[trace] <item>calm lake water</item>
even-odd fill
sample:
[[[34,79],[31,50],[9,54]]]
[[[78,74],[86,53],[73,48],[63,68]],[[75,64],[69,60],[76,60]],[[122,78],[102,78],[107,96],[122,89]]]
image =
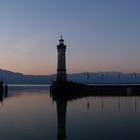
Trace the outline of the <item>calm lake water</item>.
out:
[[[53,100],[50,96],[49,86],[25,86],[10,86],[9,89],[8,96],[3,99],[1,97],[0,114],[0,139],[3,140],[55,140],[65,140],[63,139],[72,140],[140,140],[140,97],[89,97],[81,98],[74,100],[68,101],[64,99]]]

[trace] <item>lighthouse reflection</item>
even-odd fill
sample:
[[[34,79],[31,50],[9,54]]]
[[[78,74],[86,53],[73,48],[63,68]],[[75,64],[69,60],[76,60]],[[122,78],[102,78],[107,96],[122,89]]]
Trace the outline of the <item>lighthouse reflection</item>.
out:
[[[57,128],[58,126],[57,139],[60,140],[65,140],[66,138],[66,114],[67,106],[67,102],[66,98],[60,97],[59,98],[58,97],[56,101],[57,109],[57,120],[58,124]]]
[[[66,114],[67,106],[68,98],[67,100],[66,96],[64,96],[61,94],[58,95],[58,94],[51,93],[51,94],[53,101],[57,102],[56,103],[57,111],[57,140],[66,140]]]
[[[53,100],[54,101],[56,102],[57,114],[57,140],[66,140],[67,137],[66,132],[66,118],[67,106],[68,102],[78,98],[82,98],[83,96],[81,95],[80,97],[79,95],[77,96],[76,97],[74,93],[72,97],[72,95],[60,92],[51,92],[50,94]],[[87,108],[89,108],[89,103],[87,103]]]

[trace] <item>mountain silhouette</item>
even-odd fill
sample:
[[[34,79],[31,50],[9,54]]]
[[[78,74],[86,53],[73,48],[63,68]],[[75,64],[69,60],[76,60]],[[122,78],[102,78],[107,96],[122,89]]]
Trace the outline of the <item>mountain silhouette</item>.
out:
[[[102,84],[111,83],[113,84],[118,83],[116,84],[121,83],[140,83],[140,73],[130,73],[112,72],[93,72],[95,73],[91,72],[85,72],[81,73],[78,73],[68,74],[68,78],[70,81],[79,82],[77,83],[95,84],[104,83]],[[0,80],[2,80],[7,84],[50,84],[56,79],[56,75],[55,74],[49,75],[26,75],[21,73],[9,71],[7,70],[0,69]]]
[[[0,69],[0,75],[1,81],[2,79],[5,83],[10,84],[48,84],[55,79],[55,75],[25,75],[21,73],[14,72],[6,70],[4,70]]]

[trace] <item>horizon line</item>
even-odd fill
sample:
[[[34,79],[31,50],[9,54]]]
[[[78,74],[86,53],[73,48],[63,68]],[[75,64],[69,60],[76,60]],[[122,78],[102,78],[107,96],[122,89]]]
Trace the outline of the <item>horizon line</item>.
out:
[[[140,72],[130,72],[116,71],[85,71],[81,72],[70,72],[66,73],[69,75],[74,74],[86,73],[84,74],[88,73],[86,74],[95,73],[114,73],[127,74],[140,74]],[[22,72],[16,71],[5,69],[0,69],[0,71],[5,71],[14,73],[18,73],[23,75],[27,75],[40,76],[46,76],[49,75],[47,76],[51,75],[55,75],[58,73],[56,72],[57,73],[43,74],[26,74]]]

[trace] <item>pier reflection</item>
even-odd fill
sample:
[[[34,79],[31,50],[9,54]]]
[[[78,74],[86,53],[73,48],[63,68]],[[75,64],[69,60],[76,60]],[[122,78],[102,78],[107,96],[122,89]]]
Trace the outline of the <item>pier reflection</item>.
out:
[[[76,97],[76,92],[75,94],[71,94],[55,92],[56,93],[51,92],[50,95],[52,98],[52,100],[56,102],[57,116],[57,140],[65,140],[67,139],[66,124],[67,108],[68,102],[72,102],[70,101],[75,100],[83,98],[87,101],[85,105],[86,105],[87,110],[92,109],[92,107],[97,109],[97,106],[101,108],[99,110],[105,111],[106,109],[107,111],[107,107],[112,107],[112,108],[115,112],[115,108],[119,111],[121,111],[121,107],[123,112],[125,107],[124,104],[124,99],[126,104],[127,101],[127,107],[128,109],[131,105],[131,109],[132,107],[136,112],[138,104],[137,101],[137,96],[124,96],[126,97],[116,96],[115,98],[110,96],[96,96],[88,95],[86,96],[82,94],[80,95],[79,93]],[[107,100],[109,100],[109,97],[111,102],[112,98],[116,99],[112,101],[115,101],[111,104],[113,104],[113,107],[111,105]],[[96,103],[96,105],[94,107],[93,104],[94,100]],[[114,104],[115,104],[116,107],[114,108]],[[91,100],[89,99],[92,98]],[[98,102],[98,106],[97,104]]]

